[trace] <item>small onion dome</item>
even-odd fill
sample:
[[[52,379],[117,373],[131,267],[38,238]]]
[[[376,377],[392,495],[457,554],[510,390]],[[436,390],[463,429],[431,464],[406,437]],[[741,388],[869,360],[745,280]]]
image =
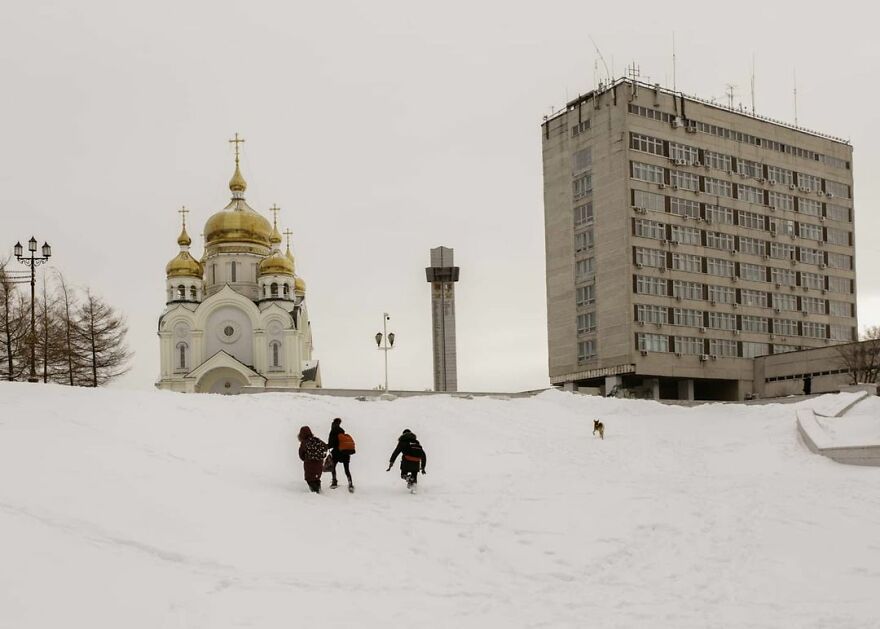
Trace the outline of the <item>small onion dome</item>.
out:
[[[229,182],[230,191],[235,192],[246,192],[247,184],[240,171],[237,157],[236,159],[236,165],[234,173]]]
[[[203,274],[203,269],[200,263],[196,260],[186,251],[182,251],[166,265],[166,273],[167,277],[187,277],[202,278]]]
[[[262,260],[259,267],[259,272],[261,276],[266,275],[284,275],[293,276],[294,272],[293,265],[289,259],[278,251]]]
[[[178,238],[177,243],[182,247],[189,247],[192,243],[191,239],[186,231],[185,226],[181,232]]]
[[[272,232],[270,235],[269,240],[272,245],[280,245],[283,239],[281,234],[277,231],[277,226],[273,226]]]
[[[300,277],[296,277],[295,282],[295,290],[298,291],[305,293],[306,289],[306,284],[304,280]]]

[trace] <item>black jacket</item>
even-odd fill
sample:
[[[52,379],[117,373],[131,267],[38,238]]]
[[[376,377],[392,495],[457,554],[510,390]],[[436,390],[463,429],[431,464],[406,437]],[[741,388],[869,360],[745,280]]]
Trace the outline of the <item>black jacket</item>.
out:
[[[401,462],[401,470],[405,470],[416,471],[425,469],[427,457],[425,452],[413,433],[408,433],[400,437],[396,448],[391,456],[390,464],[393,465],[398,455],[402,455]]]

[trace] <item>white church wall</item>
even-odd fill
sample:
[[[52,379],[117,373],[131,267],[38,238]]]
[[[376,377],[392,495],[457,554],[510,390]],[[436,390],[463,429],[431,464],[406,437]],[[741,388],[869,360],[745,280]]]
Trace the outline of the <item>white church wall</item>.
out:
[[[245,365],[254,365],[254,329],[250,317],[240,308],[230,305],[226,305],[213,310],[206,320],[205,333],[206,358],[212,356],[217,352],[223,350],[234,357]]]

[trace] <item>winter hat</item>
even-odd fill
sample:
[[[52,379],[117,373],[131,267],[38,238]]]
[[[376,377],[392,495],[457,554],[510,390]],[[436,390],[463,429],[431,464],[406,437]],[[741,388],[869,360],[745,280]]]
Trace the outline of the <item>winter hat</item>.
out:
[[[341,424],[342,419],[338,417],[333,419],[332,424],[333,426],[337,426]]]
[[[304,440],[313,436],[313,434],[309,426],[302,426],[299,432],[298,437],[299,441],[304,441]]]

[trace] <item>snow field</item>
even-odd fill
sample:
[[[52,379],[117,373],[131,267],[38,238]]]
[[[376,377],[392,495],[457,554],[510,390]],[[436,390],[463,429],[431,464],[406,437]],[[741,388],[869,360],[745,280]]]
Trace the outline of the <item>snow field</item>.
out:
[[[799,442],[793,422],[798,405],[672,407],[644,401],[610,400],[550,392],[528,399],[426,397],[369,402],[320,396],[273,394],[229,398],[2,383],[0,387],[0,628],[87,627],[166,628],[287,627],[318,623],[325,627],[380,627],[416,624],[423,627],[880,627],[876,594],[880,579],[880,470],[839,465],[811,453]],[[351,464],[358,493],[329,489],[329,474],[320,497],[308,493],[296,453],[296,432],[305,423],[324,439],[336,415],[359,444]],[[427,475],[419,478],[419,494],[408,494],[396,468],[386,474],[387,460],[403,427],[414,430],[428,453]],[[842,393],[801,403],[829,415],[851,398]],[[591,436],[594,416],[606,422],[606,440]]]

